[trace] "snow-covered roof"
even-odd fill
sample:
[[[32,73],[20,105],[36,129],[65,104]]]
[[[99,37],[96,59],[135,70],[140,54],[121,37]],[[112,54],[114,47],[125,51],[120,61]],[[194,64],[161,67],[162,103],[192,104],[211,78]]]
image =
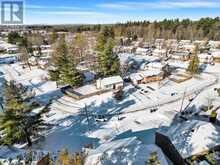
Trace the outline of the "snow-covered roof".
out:
[[[150,154],[156,152],[161,165],[168,165],[167,161],[165,157],[160,148],[155,145],[148,145],[144,144],[135,137],[132,138],[127,138],[105,143],[100,146],[96,149],[91,151],[88,156],[86,160],[85,165],[93,165],[112,164],[116,164],[125,165],[129,164],[132,165],[141,164],[145,164],[146,162],[149,158]]]
[[[106,78],[105,78],[101,80],[101,82],[104,86],[108,85],[115,84],[123,83],[123,79],[119,76],[114,76]]]
[[[191,40],[180,40],[180,43],[191,43]]]
[[[130,75],[130,79],[133,80],[139,81],[143,79],[143,77],[139,74],[141,73],[134,73]]]
[[[153,53],[159,54],[158,53],[164,54],[162,53],[166,53],[166,49],[155,49],[154,48]]]
[[[8,165],[12,164],[8,162],[10,162],[10,159],[13,163],[17,164],[19,159],[17,158],[20,158],[23,162],[25,158],[26,160],[29,155],[30,157],[30,152],[29,150],[26,150],[13,147],[1,146],[0,147],[0,161],[4,162],[4,165]],[[33,153],[32,158],[32,163],[35,163],[41,159],[49,153],[45,151],[35,150],[30,151],[32,152]]]
[[[14,159],[19,155],[21,155],[25,153],[25,151],[21,149],[19,149],[12,147],[11,148],[4,146],[0,146],[0,159],[10,159],[8,158]]]
[[[198,54],[198,57],[201,59],[207,59],[212,58],[212,55],[210,55],[206,53],[201,53],[203,54]]]
[[[144,77],[156,76],[161,74],[162,72],[159,70],[148,70],[141,72],[141,75]]]
[[[212,51],[211,54],[213,57],[220,57],[220,50],[214,50],[216,51]]]
[[[0,47],[5,48],[3,49],[10,50],[8,49],[12,50],[10,49],[15,50],[18,48],[17,45],[11,44],[4,41],[0,41]]]
[[[165,65],[160,62],[152,62],[146,65],[146,66],[150,68],[155,68],[162,69]]]
[[[214,45],[215,46],[220,44],[220,41],[215,41],[211,40],[207,43],[210,45]]]
[[[188,51],[182,51],[180,52],[175,52],[171,55],[174,56],[189,56],[190,55]]]
[[[169,137],[170,140],[177,150],[182,156],[183,158],[187,158],[191,156],[199,154],[204,151],[211,149],[216,146],[220,144],[220,127],[218,127],[208,122],[201,121],[197,120],[191,120],[193,121],[189,121],[175,125],[172,126],[167,130],[164,129],[159,131],[161,133]]]
[[[147,52],[151,50],[148,48],[143,48],[139,47],[135,50],[138,52]]]

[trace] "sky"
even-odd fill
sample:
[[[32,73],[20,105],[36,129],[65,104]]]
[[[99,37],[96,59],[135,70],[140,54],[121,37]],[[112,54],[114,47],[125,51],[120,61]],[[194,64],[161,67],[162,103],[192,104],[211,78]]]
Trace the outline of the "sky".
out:
[[[220,16],[220,0],[25,0],[25,24],[102,24],[124,22],[130,21],[147,20],[151,21],[158,20],[179,18],[180,19],[188,18],[196,20],[202,17],[215,17]]]

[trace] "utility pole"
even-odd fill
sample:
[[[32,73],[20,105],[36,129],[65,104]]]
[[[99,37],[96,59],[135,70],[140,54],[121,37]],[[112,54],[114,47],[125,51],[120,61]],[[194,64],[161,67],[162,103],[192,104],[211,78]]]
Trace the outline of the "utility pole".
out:
[[[85,103],[85,109],[84,107],[85,111],[88,124],[88,128],[90,132],[90,126],[88,113],[87,106]]]
[[[0,98],[0,111],[2,108],[2,112],[4,112],[3,102],[3,98],[1,96]]]
[[[183,104],[185,99],[186,93],[186,89],[185,89],[182,100],[181,104],[180,113],[182,112]]]

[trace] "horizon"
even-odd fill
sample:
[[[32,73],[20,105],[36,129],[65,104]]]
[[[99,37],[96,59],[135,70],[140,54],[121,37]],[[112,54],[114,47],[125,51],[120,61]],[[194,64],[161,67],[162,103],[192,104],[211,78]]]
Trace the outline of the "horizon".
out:
[[[77,25],[108,24],[125,23],[129,21],[135,22],[136,21],[160,21],[166,19],[184,19],[199,20],[200,18],[209,17],[214,18],[220,16],[220,2],[217,0],[194,0],[190,1],[176,0],[167,1],[169,0],[150,0],[146,1],[142,0],[109,0],[105,1],[99,0],[82,1],[78,0],[65,0],[65,2],[58,0],[50,1],[46,0],[46,1],[41,0],[37,1],[33,0],[26,0],[24,8],[25,9],[24,16],[24,25],[63,25],[68,24],[72,25],[79,24]]]

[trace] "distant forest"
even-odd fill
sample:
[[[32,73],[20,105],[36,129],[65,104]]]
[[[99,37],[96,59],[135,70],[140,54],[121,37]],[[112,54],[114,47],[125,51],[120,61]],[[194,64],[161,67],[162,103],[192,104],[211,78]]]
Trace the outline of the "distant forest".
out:
[[[177,19],[171,20],[166,19],[162,21],[153,21],[155,22],[144,21],[121,23],[116,24],[112,25],[81,25],[69,27],[68,26],[62,30],[65,30],[75,32],[90,31],[94,31],[98,32],[101,30],[102,26],[110,26],[112,27],[114,31],[116,36],[132,37],[138,37],[145,38],[145,40],[149,40],[157,38],[174,39],[178,39],[178,40],[182,39],[199,40],[203,39],[216,40],[220,40],[220,17],[216,17],[218,18],[203,18],[197,21],[193,21],[189,19],[185,19],[181,20]],[[59,26],[58,30],[61,30]]]
[[[166,19],[162,21],[156,21],[152,22],[148,21],[140,21],[105,25],[67,25],[45,26],[26,26],[26,28],[35,29],[45,29],[50,31],[81,32],[86,31],[90,31],[99,32],[103,26],[108,26],[112,27],[114,31],[116,36],[133,37],[138,37],[145,38],[145,40],[149,40],[157,38],[174,39],[178,39],[178,40],[182,39],[199,40],[205,39],[214,40],[220,40],[220,17],[215,18],[202,18],[196,21],[193,21],[189,19],[185,19],[181,20],[177,19],[170,20]]]

